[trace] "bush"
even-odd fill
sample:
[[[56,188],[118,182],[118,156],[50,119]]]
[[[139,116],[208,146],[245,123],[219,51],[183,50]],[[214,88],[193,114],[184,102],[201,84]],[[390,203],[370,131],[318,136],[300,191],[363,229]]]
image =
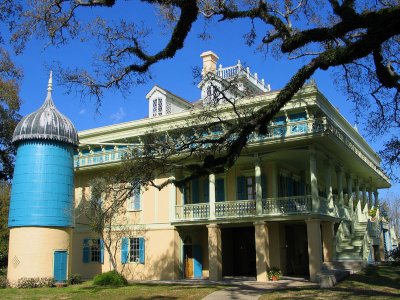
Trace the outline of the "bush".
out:
[[[125,277],[121,274],[115,271],[110,271],[108,272],[96,275],[93,280],[93,284],[95,285],[104,286],[123,286],[128,284],[128,283]]]
[[[76,273],[69,275],[68,283],[71,285],[78,284],[82,283],[82,275],[77,273]]]
[[[33,278],[23,277],[18,280],[17,283],[16,287],[19,288],[35,288],[48,287],[52,287],[55,285],[55,281],[53,277],[40,277],[42,278],[37,277]]]
[[[2,275],[1,277],[0,275],[0,289],[3,289],[9,287],[9,283],[7,279],[7,277]]]
[[[368,215],[373,218],[377,217],[376,216],[377,210],[376,208],[373,208],[368,211]]]
[[[17,282],[17,288],[36,288],[37,286],[36,284],[38,280],[38,278],[32,278],[22,277],[24,278],[20,278]]]
[[[396,249],[389,251],[388,256],[388,258],[390,258],[394,260],[395,261],[400,261],[400,247],[397,247]]]
[[[282,275],[282,273],[280,269],[275,267],[272,268],[267,271],[268,279],[271,280],[279,280],[281,275]]]
[[[43,278],[38,278],[37,287],[53,287],[55,284],[55,279],[52,277],[41,277]]]

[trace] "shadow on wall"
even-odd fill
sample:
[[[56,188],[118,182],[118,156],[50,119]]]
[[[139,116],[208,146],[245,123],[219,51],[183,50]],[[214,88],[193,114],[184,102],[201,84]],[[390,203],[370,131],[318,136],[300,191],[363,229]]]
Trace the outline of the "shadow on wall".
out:
[[[163,243],[162,247],[167,250],[159,254],[152,254],[155,252],[150,249],[146,249],[145,262],[144,264],[136,263],[128,263],[122,266],[122,272],[128,280],[167,280],[178,279],[174,273],[178,270],[175,270],[175,266],[174,259],[175,255],[174,250],[174,242],[170,242],[167,248]]]
[[[85,262],[84,255],[84,241],[90,239],[94,239],[99,238],[87,228],[85,228],[87,225],[87,219],[84,213],[84,211],[88,208],[89,204],[88,195],[89,197],[89,188],[84,186],[80,188],[81,192],[80,196],[75,190],[75,206],[74,212],[75,222],[75,228],[72,235],[72,255],[69,257],[72,259],[71,266],[71,274],[77,273],[81,274],[84,279],[92,279],[94,275],[101,273],[103,270],[104,265],[99,262],[93,262],[92,260],[91,253],[89,253],[88,261]],[[76,205],[77,201],[79,205]]]

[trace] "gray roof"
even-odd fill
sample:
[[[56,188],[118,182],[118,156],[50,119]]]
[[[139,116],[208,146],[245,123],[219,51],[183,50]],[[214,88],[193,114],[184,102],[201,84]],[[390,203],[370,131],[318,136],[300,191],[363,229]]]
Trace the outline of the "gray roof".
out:
[[[69,143],[77,147],[79,143],[77,131],[71,121],[65,116],[58,111],[53,102],[51,95],[51,83],[49,80],[49,85],[47,97],[42,106],[36,111],[24,117],[17,125],[14,132],[12,142],[35,139],[42,139],[59,141]]]

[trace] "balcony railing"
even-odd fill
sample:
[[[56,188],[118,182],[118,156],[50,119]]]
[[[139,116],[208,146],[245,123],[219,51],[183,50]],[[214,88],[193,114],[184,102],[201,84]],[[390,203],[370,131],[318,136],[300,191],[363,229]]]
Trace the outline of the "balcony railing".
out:
[[[312,203],[311,196],[294,196],[292,197],[268,198],[262,200],[261,211],[257,213],[257,204],[256,200],[242,200],[219,202],[215,202],[215,219],[223,219],[247,217],[258,216],[262,215],[267,216],[302,214],[308,213],[312,211]],[[175,217],[176,221],[206,220],[210,219],[210,207],[209,203],[202,203],[198,204],[193,204],[179,205],[175,206]]]
[[[256,201],[254,200],[242,200],[238,201],[231,201],[219,202],[215,203],[215,214],[217,218],[234,217],[239,217],[254,216],[256,213]]]
[[[249,142],[258,142],[278,138],[302,135],[303,134],[323,132],[324,128],[322,120],[318,119],[314,120],[310,119],[279,125],[273,125],[269,126],[269,130],[267,135],[254,135]],[[117,162],[122,160],[132,149],[126,148],[114,148],[116,149],[97,151],[93,151],[89,153],[81,153],[74,156],[74,168],[90,166],[112,162]],[[140,144],[135,147],[140,149]],[[221,134],[217,132],[212,134]]]
[[[193,204],[179,205],[175,206],[175,219],[178,220],[191,220],[208,219],[210,210],[209,207],[209,203],[201,203],[199,204]]]
[[[304,213],[311,212],[312,206],[312,201],[311,196],[295,196],[293,197],[269,198],[262,201],[262,213],[265,215],[274,215],[295,214],[300,214]]]
[[[262,90],[262,91],[267,92],[271,90],[270,86],[265,84],[264,79],[260,80],[259,81],[257,73],[252,74],[250,71],[249,67],[245,68],[239,63],[236,65],[224,68],[220,65],[219,69],[217,70],[216,71],[217,76],[227,80],[242,76],[245,77],[252,83]]]
[[[360,150],[342,130],[337,127],[327,118],[318,118],[316,119],[311,119],[277,125],[272,125],[268,126],[268,133],[265,135],[258,135],[254,134],[250,139],[249,142],[260,142],[269,140],[316,133],[330,132],[338,138],[349,148],[381,176],[389,182],[389,179],[385,173]],[[75,168],[89,166],[111,162],[119,161],[124,158],[126,153],[132,151],[127,148],[120,149],[116,149],[89,153],[85,154],[80,153],[74,156],[74,164]]]

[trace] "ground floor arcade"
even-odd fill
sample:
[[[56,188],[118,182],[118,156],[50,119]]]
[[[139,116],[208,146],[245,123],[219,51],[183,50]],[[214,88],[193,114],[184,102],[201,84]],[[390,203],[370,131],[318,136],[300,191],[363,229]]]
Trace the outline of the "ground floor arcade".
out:
[[[315,219],[307,220],[280,221],[266,222],[262,221],[222,224],[216,224],[185,226],[176,228],[182,241],[182,248],[180,260],[180,269],[183,278],[208,278],[212,280],[220,280],[224,277],[236,276],[254,277],[259,281],[266,281],[268,269],[276,267],[282,270],[283,275],[309,277],[311,281],[317,281],[317,274],[321,269],[323,261],[328,262],[333,261],[334,251],[334,222]]]

